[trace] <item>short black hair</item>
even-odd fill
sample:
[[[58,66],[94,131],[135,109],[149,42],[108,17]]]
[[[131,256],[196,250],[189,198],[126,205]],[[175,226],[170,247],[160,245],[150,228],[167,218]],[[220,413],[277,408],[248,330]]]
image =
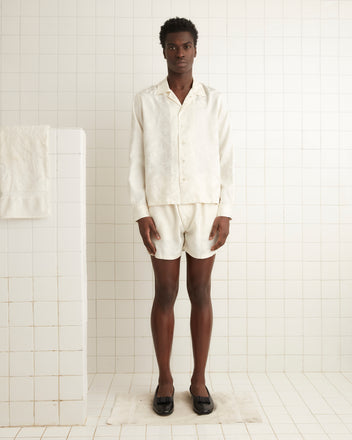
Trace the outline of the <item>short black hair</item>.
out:
[[[193,38],[195,47],[197,44],[198,36],[198,32],[193,22],[186,18],[174,17],[176,18],[171,18],[166,21],[161,27],[159,35],[160,43],[164,49],[165,48],[166,36],[169,33],[179,32],[186,31],[190,32]]]

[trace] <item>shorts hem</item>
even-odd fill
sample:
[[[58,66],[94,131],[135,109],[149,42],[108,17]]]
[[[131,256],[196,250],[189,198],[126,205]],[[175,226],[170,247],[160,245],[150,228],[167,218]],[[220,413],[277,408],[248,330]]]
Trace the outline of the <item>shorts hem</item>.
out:
[[[211,257],[216,254],[217,250],[213,251],[212,251],[204,256],[201,256],[197,255],[197,256],[192,252],[188,251],[190,250],[185,249],[185,252],[189,254],[192,257],[196,259],[206,259]]]
[[[181,254],[177,256],[173,257],[170,257],[162,256],[154,254],[154,257],[158,259],[167,260],[173,260],[177,259],[181,257]]]

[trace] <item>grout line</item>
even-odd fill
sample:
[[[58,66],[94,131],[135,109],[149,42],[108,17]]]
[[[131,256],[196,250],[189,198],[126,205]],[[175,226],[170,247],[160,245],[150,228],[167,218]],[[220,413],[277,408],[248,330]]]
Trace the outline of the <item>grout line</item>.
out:
[[[259,402],[262,413],[263,415],[264,413],[266,420],[261,423],[265,423],[265,422],[269,424],[276,438],[277,438],[276,434],[274,430],[271,425],[270,419],[267,414],[261,401],[255,386],[252,381],[251,377],[250,372],[247,372],[246,375],[248,378],[248,382],[251,386],[250,392],[252,393],[256,396],[257,402]],[[251,440],[252,438],[249,428],[248,430],[248,423],[244,423],[249,436]],[[264,371],[263,375],[265,375],[266,379],[268,378],[268,374]],[[231,375],[230,378],[231,380]],[[232,384],[232,379],[231,382]]]
[[[7,419],[10,425],[10,368],[10,310],[10,288],[9,265],[9,224],[8,220],[5,220],[6,242],[6,259],[7,299],[7,325],[8,329],[7,340],[7,374],[9,379],[7,385],[8,398],[7,409]],[[4,70],[0,69],[0,102],[2,102],[3,88],[3,71]],[[3,17],[3,4],[0,0],[0,17]],[[0,126],[4,125],[3,124],[3,111],[0,112]],[[0,18],[0,35],[2,35],[2,21]],[[2,52],[2,38],[0,38],[0,55]]]
[[[352,431],[351,430],[348,426],[346,426],[344,421],[339,413],[335,411],[334,406],[335,405],[329,404],[329,401],[315,384],[315,383],[310,380],[310,372],[304,373],[304,375],[316,390],[322,397],[335,414],[340,420],[340,423],[345,426],[348,431]],[[341,391],[335,384],[333,381],[326,376],[326,372],[317,372],[333,387],[334,387],[339,395],[346,401],[352,406],[352,401],[349,401]],[[338,372],[333,372],[335,373],[340,375],[340,373]]]
[[[96,425],[93,435],[92,440],[96,438],[95,436],[97,431],[98,427],[102,426],[104,426],[100,424],[102,416],[102,414],[104,411],[108,396],[111,390],[112,385],[114,381],[114,379],[116,375],[115,373],[112,374],[110,373],[107,374],[111,376],[111,379],[106,392],[105,398],[101,407],[100,413],[98,416],[97,424]],[[120,427],[120,430],[118,436],[119,438],[121,433],[122,428],[122,424]]]
[[[60,424],[61,418],[61,399],[60,392],[61,378],[60,374],[61,370],[60,355],[60,329],[59,322],[60,324],[59,315],[60,296],[59,291],[60,291],[59,276],[59,255],[58,251],[59,247],[59,241],[58,228],[57,226],[56,231],[56,253],[57,257],[56,264],[56,287],[57,291],[56,295],[57,317],[57,361],[56,359],[57,367],[57,372],[58,380],[57,384],[58,390],[58,419]],[[59,147],[59,143],[58,128],[56,128],[56,143],[55,148],[56,168],[55,177],[56,181],[55,185],[56,189],[55,200],[56,198],[56,221],[58,226],[59,220],[59,212],[58,189],[59,181],[58,177],[59,173],[59,168],[58,163],[59,157],[58,153]]]
[[[133,288],[132,286],[133,300],[132,302],[133,304],[132,308],[133,318],[132,347],[133,351],[133,362],[132,373],[135,373],[135,357],[136,355],[135,350],[136,346],[135,339],[135,329],[136,321],[135,323],[136,309],[135,305],[136,299],[136,290],[135,267],[135,251],[134,247],[135,237],[135,223],[133,219],[133,226],[134,226],[132,234],[133,241],[132,260],[133,258],[132,279]],[[132,74],[133,78],[132,85],[132,98],[133,100],[136,93],[135,84],[135,56],[134,52],[135,46],[135,2],[133,2],[132,7],[131,28],[132,26],[132,45],[133,49],[132,66]],[[153,371],[153,362],[152,364],[152,373]]]
[[[285,147],[283,147],[282,152],[282,174],[283,196],[283,242],[282,246],[283,258],[283,266],[282,283],[283,299],[282,303],[283,309],[283,316],[286,317],[286,312],[287,286],[285,282],[286,254],[286,214],[285,203],[286,199],[285,196],[286,192],[285,179]],[[282,44],[282,50],[281,54],[282,60],[282,124],[282,137],[283,143],[285,138],[285,119],[284,115],[285,107],[285,92],[284,94],[285,86],[284,63],[284,44]],[[286,350],[286,330],[285,319],[284,317],[281,332],[282,330],[283,335],[283,357],[281,362],[281,367],[285,372],[285,365],[287,361]],[[284,8],[282,8],[282,26],[284,26]],[[282,28],[282,33],[281,37],[284,42],[284,32]],[[264,58],[264,64],[265,62],[265,56]]]
[[[314,418],[315,420],[315,424],[320,426],[320,427],[324,433],[324,434],[328,435],[325,431],[324,427],[321,424],[316,416],[317,416],[317,414],[313,413],[311,408],[309,407],[298,388],[295,385],[293,381],[294,380],[290,378],[290,373],[284,373],[290,383],[295,390],[297,394],[300,398],[302,402],[302,406],[304,405]],[[304,379],[305,378],[314,386],[308,378],[304,372],[298,374],[303,374]],[[301,433],[301,432],[298,426],[296,425],[298,430],[301,435],[305,436],[305,433]],[[294,375],[297,372],[293,372]],[[321,393],[319,393],[321,396],[322,397]],[[318,372],[318,373],[322,374],[319,372]],[[302,424],[302,422],[299,423]]]
[[[6,259],[7,291],[7,325],[8,329],[7,340],[7,353],[8,351],[7,360],[7,374],[9,379],[7,385],[8,398],[7,409],[7,419],[10,425],[10,288],[9,265],[9,224],[8,220],[5,220],[6,244]],[[3,69],[0,69],[0,102],[2,102],[3,88]],[[3,111],[1,108],[0,117],[0,126],[4,125],[3,124]],[[0,17],[3,17],[3,4],[0,0]],[[0,36],[0,54],[2,54],[2,39]],[[0,35],[2,35],[2,21],[0,18]]]
[[[323,279],[322,281],[323,273],[322,249],[323,235],[322,231],[323,225],[322,214],[323,210],[322,205],[322,107],[321,101],[322,91],[322,46],[321,42],[322,38],[321,27],[322,16],[321,7],[321,0],[319,3],[319,50],[318,54],[319,60],[319,151],[319,194],[320,198],[319,205],[319,229],[320,227],[319,236],[319,269],[320,277],[319,281],[320,299],[320,366],[320,372],[322,372],[324,363],[324,359],[323,355],[324,351],[324,336],[323,328],[324,330],[323,315]],[[305,320],[304,311],[304,303],[303,288],[302,290],[302,322],[303,320],[302,338],[303,342],[302,357],[304,360],[304,318]],[[304,368],[302,368],[303,372]]]
[[[60,287],[59,280],[59,264],[58,251],[59,247],[58,245],[59,241],[58,230],[59,206],[58,196],[59,190],[58,174],[59,170],[58,162],[59,140],[59,110],[58,107],[56,111],[55,148],[56,169],[55,172],[55,191],[56,219],[57,223],[56,232],[56,253],[57,257],[56,266],[56,280],[57,296],[56,300],[57,310],[57,361],[56,359],[58,380],[57,384],[58,400],[58,410],[57,415],[59,424],[61,420],[60,387],[61,382],[60,379],[60,338],[59,315],[59,291]],[[56,27],[56,67],[57,65],[56,74],[56,102],[59,103],[59,8],[57,7],[55,19]],[[39,16],[40,14],[40,8],[39,10]]]
[[[226,262],[227,272],[226,286],[227,290],[226,295],[226,304],[227,308],[226,321],[226,328],[227,332],[226,336],[227,342],[227,371],[229,371],[231,367],[230,342],[230,318],[229,314],[230,306],[230,259],[229,241],[227,241],[226,246]],[[227,72],[228,70],[229,44],[229,38],[228,7],[228,0],[226,2],[226,62]],[[227,73],[226,78],[227,106],[229,114],[231,131],[231,138],[233,141],[233,155],[235,155],[235,149],[233,131],[233,127],[231,119],[231,115],[228,106],[229,82],[229,76]],[[235,160],[233,158],[232,163],[233,180],[235,174],[233,165]]]
[[[94,90],[94,127],[91,128],[94,129],[94,224],[94,289],[95,297],[94,301],[95,305],[95,357],[94,355],[95,363],[95,372],[98,373],[98,301],[97,296],[98,290],[97,269],[98,265],[97,258],[97,242],[96,238],[97,230],[97,208],[96,204],[97,194],[97,166],[96,168],[97,160],[97,150],[96,143],[97,145],[96,126],[96,100],[97,78],[97,49],[96,51],[97,43],[96,23],[97,11],[97,0],[94,4],[95,19],[94,22]]]
[[[247,217],[248,213],[247,206],[247,185],[245,181],[244,186],[244,199],[245,197],[244,207],[245,215],[244,213],[245,229],[245,248],[244,253],[245,269],[244,267],[246,302],[246,352],[245,359],[246,367],[245,369],[248,373],[248,366],[249,340],[248,334],[249,330],[248,321],[249,304],[248,293],[248,262],[247,258],[248,250],[247,241],[248,233],[248,224]],[[244,91],[245,97],[244,101],[245,103],[244,108],[245,120],[244,124],[245,128],[244,143],[245,148],[244,159],[245,163],[244,165],[244,169],[247,170],[247,160],[248,150],[247,146],[248,108],[248,103],[247,96],[248,98],[247,87],[247,64],[244,60]],[[244,25],[245,41],[244,45],[245,53],[245,57],[246,59],[248,49],[247,42],[247,2],[244,2]],[[245,172],[245,178],[247,182],[247,176]]]
[[[1,67],[0,72],[0,102],[3,102],[3,70]],[[2,40],[1,36],[3,35],[2,23],[3,21],[1,18],[0,21],[0,54],[2,54]],[[0,126],[3,126],[3,110],[1,107],[0,112]],[[1,0],[0,1],[0,17],[3,17],[3,4]],[[2,63],[2,59],[0,57],[0,59]]]
[[[338,229],[337,231],[339,248],[338,253],[338,276],[339,308],[339,314],[338,318],[339,322],[339,336],[338,341],[339,363],[340,371],[343,371],[344,362],[344,358],[342,354],[343,340],[342,309],[342,275],[341,264],[342,258],[341,227],[341,167],[341,131],[342,127],[341,120],[341,81],[340,83],[341,69],[340,62],[341,56],[340,52],[341,48],[341,42],[340,27],[341,23],[340,8],[340,2],[338,2],[337,7],[338,15],[337,19],[338,23],[338,43],[337,66],[338,73],[337,74],[337,80],[338,84],[337,89],[338,111],[338,130],[337,134],[338,140],[338,212]]]
[[[267,245],[268,241],[267,232],[267,212],[264,208],[264,290],[264,311],[265,315],[264,320],[264,327],[265,331],[264,340],[264,346],[263,367],[266,372],[268,368],[268,319],[269,312],[268,307],[267,283],[268,285]],[[263,170],[263,181],[264,190],[263,199],[264,207],[267,206],[266,198],[267,180],[266,169],[267,169],[265,161],[266,157],[266,117],[267,113],[266,108],[266,58],[265,54],[266,44],[266,0],[263,1],[264,14],[263,21],[264,25],[263,46],[263,61],[264,91],[263,95],[264,117],[264,128],[263,132],[264,137],[263,154],[264,159]],[[282,119],[284,122],[284,113],[282,113]],[[281,97],[284,101],[284,92]],[[282,209],[284,211],[283,206]]]
[[[300,77],[300,134],[300,147],[301,157],[300,170],[303,170],[303,157],[304,153],[303,140],[303,80],[303,40],[302,36],[303,24],[303,14],[302,9],[304,0],[300,0]],[[303,182],[304,178],[303,172],[301,172],[301,176],[300,213],[301,243],[300,241],[301,275],[300,285],[301,291],[300,299],[302,300],[302,330],[303,336],[305,331],[304,310],[303,300],[304,298],[304,264],[303,255],[304,243],[303,222],[304,202],[303,204],[304,196],[304,186]],[[284,321],[284,356],[286,367],[287,365],[287,361],[286,346],[287,342],[286,331],[286,319]],[[304,370],[304,345],[302,348],[302,361],[301,370]],[[285,300],[284,309],[284,317],[286,318],[286,302]],[[286,368],[283,369],[286,373]]]
[[[113,123],[113,143],[114,147],[113,152],[113,159],[114,167],[113,180],[114,208],[113,216],[114,222],[113,240],[114,246],[114,260],[113,264],[114,278],[114,285],[113,289],[114,293],[114,349],[113,372],[117,373],[117,353],[118,355],[117,344],[118,337],[117,330],[117,325],[118,307],[119,303],[117,297],[117,278],[118,280],[117,271],[118,258],[117,227],[118,221],[117,217],[118,197],[118,182],[116,176],[116,170],[118,169],[116,148],[117,142],[116,135],[117,105],[117,101],[116,97],[117,93],[117,81],[116,60],[115,55],[117,52],[117,46],[116,42],[117,38],[117,13],[116,2],[114,2],[113,11],[113,20],[114,32],[113,36],[114,40],[113,45],[113,50],[114,54],[113,57],[114,61],[113,72],[114,93],[113,100],[113,109],[114,114]]]
[[[351,375],[352,373],[349,371],[345,371],[343,372],[339,372],[342,376],[344,378],[349,382],[352,383],[352,376],[350,377],[348,377],[349,373]],[[329,373],[331,373],[330,371]]]
[[[287,408],[284,401],[283,401],[279,392],[277,392],[275,384],[271,379],[270,375],[267,375],[270,382],[278,397],[281,401],[283,406],[287,412],[287,414],[291,419],[293,424],[297,430],[298,434],[301,438],[303,438],[303,434],[300,431],[297,425],[290,412]],[[294,390],[290,392],[293,393],[297,390],[296,389],[294,385],[291,381],[289,381],[292,386]],[[285,378],[289,380],[286,372],[284,372],[282,373]],[[304,399],[303,402],[304,403],[305,403]],[[309,408],[308,408],[309,410],[311,409]]]

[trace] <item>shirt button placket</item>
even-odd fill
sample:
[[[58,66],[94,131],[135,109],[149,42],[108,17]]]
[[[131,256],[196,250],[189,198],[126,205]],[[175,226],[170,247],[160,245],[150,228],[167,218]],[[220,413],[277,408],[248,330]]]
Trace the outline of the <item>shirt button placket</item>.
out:
[[[179,160],[180,180],[180,185],[182,186],[184,185],[186,181],[184,171],[185,158],[184,153],[184,147],[185,143],[184,138],[182,119],[183,119],[182,114],[182,109],[180,109],[178,117],[179,121]]]

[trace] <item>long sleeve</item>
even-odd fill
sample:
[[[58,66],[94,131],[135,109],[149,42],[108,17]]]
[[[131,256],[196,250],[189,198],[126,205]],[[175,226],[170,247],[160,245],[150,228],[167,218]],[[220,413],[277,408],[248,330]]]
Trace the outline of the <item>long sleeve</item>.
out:
[[[150,216],[149,207],[159,205],[201,203],[219,203],[218,215],[232,218],[233,196],[233,159],[234,155],[229,113],[223,97],[218,91],[194,80],[192,87],[182,105],[170,88],[166,77],[161,83],[143,90],[136,94],[133,102],[130,147],[129,187],[134,219]]]
[[[145,165],[144,156],[143,133],[143,127],[141,111],[141,104],[139,95],[136,95],[133,102],[131,128],[130,145],[130,156],[129,181],[130,197],[133,208],[133,217],[135,221],[143,217],[151,216],[150,215],[146,200],[145,185]]]
[[[233,141],[231,131],[230,117],[226,106],[224,103],[221,95],[218,118],[219,124],[219,141],[220,163],[220,180],[221,184],[219,206],[217,216],[224,216],[232,218],[232,209],[234,194],[234,160]]]

